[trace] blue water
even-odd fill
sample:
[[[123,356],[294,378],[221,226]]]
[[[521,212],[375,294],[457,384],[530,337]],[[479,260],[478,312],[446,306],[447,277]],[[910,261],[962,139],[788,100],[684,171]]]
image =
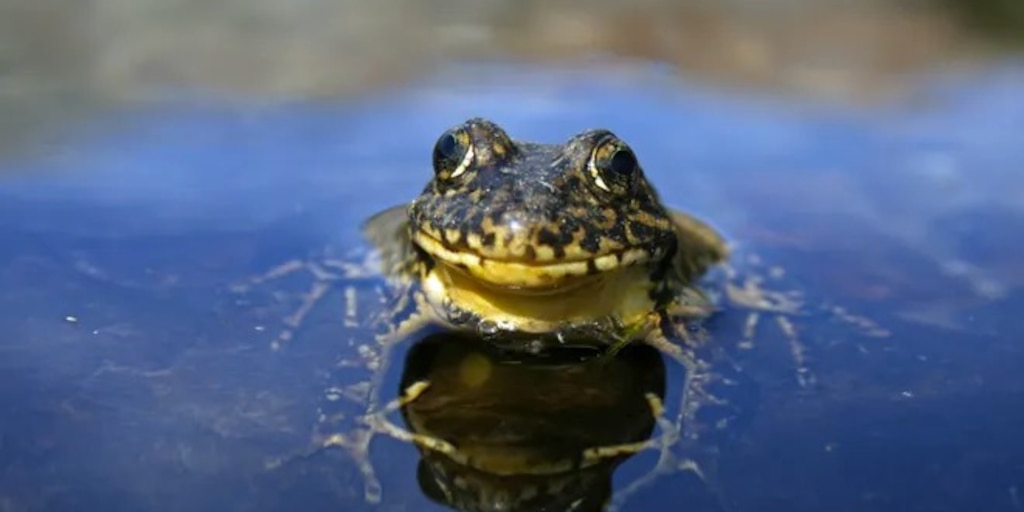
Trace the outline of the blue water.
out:
[[[558,142],[587,127],[607,126],[631,144],[667,203],[709,220],[735,243],[740,267],[754,269],[747,256],[786,270],[776,286],[803,291],[808,307],[794,320],[819,385],[808,390],[797,385],[787,343],[773,319],[765,315],[753,350],[735,348],[745,315],[728,309],[708,327],[733,354],[757,397],[746,405],[745,420],[719,439],[713,492],[684,474],[661,479],[628,500],[624,510],[756,510],[1011,511],[1024,509],[1023,352],[1020,342],[1024,279],[1024,71],[1011,65],[974,76],[924,78],[915,106],[840,107],[726,94],[695,85],[673,83],[657,68],[628,79],[493,66],[484,81],[453,84],[443,76],[355,101],[253,108],[198,102],[113,115],[42,158],[4,162],[0,191],[0,509],[21,510],[372,510],[363,503],[361,478],[343,453],[313,457],[268,473],[264,459],[301,448],[308,441],[323,383],[318,374],[344,348],[331,342],[338,297],[317,311],[293,347],[273,353],[266,346],[287,308],[269,299],[275,287],[296,295],[309,283],[301,278],[276,283],[255,298],[241,300],[225,290],[231,283],[286,260],[359,247],[359,222],[378,210],[411,199],[429,177],[429,150],[440,131],[472,115],[493,118],[517,138]],[[373,447],[388,510],[431,510],[415,482],[415,450],[384,438]],[[890,331],[886,338],[873,337],[826,309],[837,305]],[[615,475],[622,483],[649,461],[637,456]]]

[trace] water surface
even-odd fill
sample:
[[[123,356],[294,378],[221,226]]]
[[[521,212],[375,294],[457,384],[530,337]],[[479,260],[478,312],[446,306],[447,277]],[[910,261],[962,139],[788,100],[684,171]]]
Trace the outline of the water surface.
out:
[[[429,149],[442,130],[472,115],[493,118],[515,137],[557,142],[582,129],[604,125],[628,141],[669,204],[709,220],[736,244],[737,265],[748,270],[785,269],[772,286],[805,294],[806,310],[793,318],[818,385],[799,387],[789,344],[771,315],[763,315],[753,348],[739,348],[746,312],[727,308],[707,326],[732,353],[753,393],[743,394],[744,419],[719,438],[714,490],[685,473],[662,479],[633,495],[623,510],[1020,510],[1024,471],[1020,322],[1024,280],[1024,175],[1019,170],[1024,131],[1023,73],[1013,66],[966,78],[925,81],[919,105],[858,110],[721,94],[668,80],[657,68],[638,79],[587,80],[586,71],[563,75],[497,66],[480,85],[430,81],[349,103],[293,104],[252,109],[193,102],[119,115],[43,159],[11,161],[0,185],[0,411],[0,505],[9,510],[373,510],[363,502],[363,480],[349,456],[336,450],[266,471],[265,460],[306,446],[332,361],[354,350],[339,316],[341,296],[329,296],[286,350],[271,352],[268,343],[310,280],[299,274],[241,298],[227,290],[232,283],[288,260],[361,248],[359,225],[368,215],[413,197],[429,177]],[[382,437],[371,453],[384,490],[382,510],[430,510],[415,478],[416,450]],[[639,455],[618,469],[616,489],[643,471],[652,459]],[[890,333],[878,338],[836,313],[836,306]],[[667,371],[668,395],[678,393],[678,370]],[[386,384],[396,391],[400,363]]]

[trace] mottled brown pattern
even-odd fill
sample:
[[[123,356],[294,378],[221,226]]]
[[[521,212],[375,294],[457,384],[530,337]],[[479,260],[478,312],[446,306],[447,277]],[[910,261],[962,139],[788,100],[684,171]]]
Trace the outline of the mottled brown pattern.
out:
[[[619,149],[630,151],[627,145],[608,130],[588,130],[574,136],[563,144],[543,144],[515,141],[500,127],[487,120],[474,118],[448,131],[458,143],[472,148],[475,157],[463,172],[455,173],[450,162],[435,162],[435,175],[410,207],[410,226],[438,240],[451,250],[476,254],[486,259],[546,263],[567,260],[585,260],[631,248],[648,248],[652,255],[669,253],[676,241],[673,221],[639,167],[629,173],[617,173],[605,165]],[[598,164],[591,168],[592,158]]]

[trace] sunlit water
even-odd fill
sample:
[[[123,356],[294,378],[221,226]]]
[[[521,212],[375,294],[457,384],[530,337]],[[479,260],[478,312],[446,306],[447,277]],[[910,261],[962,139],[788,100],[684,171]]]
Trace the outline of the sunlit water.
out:
[[[369,214],[412,198],[429,177],[429,149],[442,130],[472,115],[493,118],[517,138],[558,142],[587,127],[607,126],[630,143],[668,204],[709,220],[737,246],[737,266],[755,272],[784,269],[771,286],[804,293],[804,313],[792,317],[818,385],[798,386],[790,344],[771,315],[763,315],[752,349],[739,347],[746,312],[727,309],[707,326],[735,358],[752,393],[743,394],[744,419],[718,438],[714,490],[683,473],[657,480],[625,502],[624,510],[1019,510],[1024,508],[1024,445],[1019,435],[1024,384],[1020,312],[1024,306],[1024,182],[1020,148],[1024,146],[1024,74],[1010,67],[972,78],[927,81],[916,108],[849,109],[729,95],[670,82],[655,69],[640,77],[605,79],[585,71],[566,76],[494,66],[479,85],[438,80],[348,103],[301,104],[259,109],[191,104],[124,115],[41,160],[11,163],[0,188],[0,510],[365,510],[363,479],[345,453],[323,453],[267,472],[266,460],[303,449],[309,441],[329,367],[353,351],[339,318],[340,294],[329,296],[284,350],[271,353],[268,344],[310,279],[299,274],[240,297],[227,291],[231,284],[289,259],[360,248],[359,225]],[[430,510],[415,478],[416,450],[381,437],[371,451],[388,510]],[[643,454],[624,463],[615,476],[618,489],[653,461]],[[872,336],[835,311],[837,306],[888,331],[889,337]],[[668,369],[668,395],[678,394],[679,371]],[[402,358],[384,382],[394,396]]]

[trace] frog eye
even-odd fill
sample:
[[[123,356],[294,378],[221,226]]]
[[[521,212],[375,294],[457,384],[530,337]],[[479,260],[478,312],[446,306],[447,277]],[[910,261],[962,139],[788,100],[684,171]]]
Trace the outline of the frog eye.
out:
[[[433,150],[433,163],[436,176],[442,179],[451,179],[456,178],[464,173],[472,163],[474,158],[474,150],[468,133],[463,130],[449,130],[438,139]]]
[[[639,171],[639,163],[633,151],[619,142],[613,140],[599,146],[595,149],[588,166],[588,170],[595,186],[604,191],[619,194],[627,194],[631,192],[635,178]]]
[[[608,168],[619,175],[628,176],[632,175],[638,167],[638,162],[632,151],[628,149],[618,149],[608,161]]]

